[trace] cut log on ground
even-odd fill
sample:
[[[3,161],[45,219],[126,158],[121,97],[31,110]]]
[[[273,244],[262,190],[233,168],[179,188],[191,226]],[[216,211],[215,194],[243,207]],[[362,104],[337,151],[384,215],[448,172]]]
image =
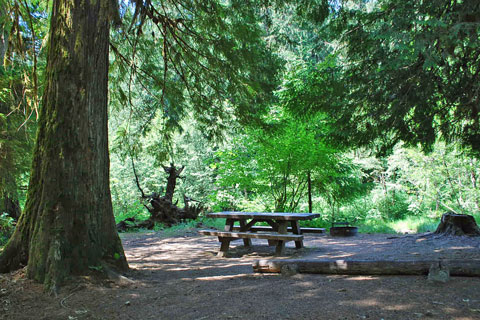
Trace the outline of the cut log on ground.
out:
[[[455,214],[452,212],[448,212],[443,215],[441,221],[436,230],[434,234],[448,235],[457,236],[480,236],[480,229],[477,224],[473,216],[469,215]]]
[[[427,275],[432,265],[438,265],[444,268],[448,268],[451,276],[480,276],[480,260],[426,260],[422,261],[412,260],[375,261],[361,260],[323,260],[301,259],[281,259],[277,260],[254,260],[253,267],[254,272],[265,273],[280,273],[284,270],[295,270],[299,273],[326,274],[361,275]]]

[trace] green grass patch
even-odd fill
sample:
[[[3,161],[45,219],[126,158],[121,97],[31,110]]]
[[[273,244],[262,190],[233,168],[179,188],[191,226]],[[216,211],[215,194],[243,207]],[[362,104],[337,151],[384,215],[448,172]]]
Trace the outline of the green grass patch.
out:
[[[156,224],[153,230],[143,229],[131,229],[127,232],[121,232],[120,235],[124,234],[139,233],[151,233],[158,232],[167,237],[172,236],[181,235],[191,231],[197,228],[210,228],[223,229],[225,225],[225,219],[214,219],[201,217],[194,220],[190,220],[171,226],[167,226],[163,224]]]
[[[398,233],[402,234],[407,233],[418,233],[431,232],[435,231],[438,224],[439,224],[440,220],[439,218],[434,218],[413,216],[409,216],[402,219],[391,221],[386,221],[379,219],[373,219],[367,220],[359,224],[359,232],[364,233]]]
[[[398,233],[393,228],[386,223],[377,221],[375,220],[368,220],[359,225],[358,224],[359,229],[359,233],[383,233],[387,234]]]
[[[300,226],[302,227],[321,228],[327,228],[327,229],[331,227],[331,222],[323,219],[321,217],[319,218],[307,221],[300,221]]]
[[[161,224],[156,224],[154,231],[161,231],[163,234],[168,236],[186,232],[199,227],[204,228],[212,228],[223,229],[225,225],[225,219],[214,219],[202,217],[195,220],[191,220],[184,222],[168,227]]]

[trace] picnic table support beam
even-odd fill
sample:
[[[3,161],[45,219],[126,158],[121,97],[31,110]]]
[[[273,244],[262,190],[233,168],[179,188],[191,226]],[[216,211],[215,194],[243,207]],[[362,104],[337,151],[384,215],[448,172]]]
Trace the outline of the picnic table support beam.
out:
[[[278,240],[276,244],[276,248],[275,255],[278,256],[284,255],[283,254],[285,246],[285,242],[286,241]],[[277,232],[280,234],[287,234],[288,221],[279,221],[277,224],[278,227]]]
[[[235,220],[233,219],[226,219],[226,222],[224,230],[227,231],[233,231],[234,224]]]
[[[242,232],[247,230],[248,226],[245,222],[245,220],[241,220],[239,221],[240,225],[240,229]],[[247,247],[251,247],[252,245],[251,239],[247,238],[245,239],[243,239],[244,246]]]
[[[245,224],[244,220],[240,220],[241,228],[240,226],[240,231],[242,232],[251,231],[251,227],[254,226],[257,221],[254,219],[251,220],[251,221],[246,224]],[[243,221],[243,226],[242,224]]]
[[[266,222],[272,227],[273,231],[278,231],[279,226],[278,223],[275,222],[271,220],[267,220],[264,222]]]
[[[278,256],[282,256],[285,248],[285,241],[281,240],[278,240],[276,246],[275,255]]]
[[[291,221],[292,232],[295,234],[302,234],[302,232],[298,221],[297,220],[295,221]],[[303,241],[295,241],[295,245],[297,249],[299,249],[303,248]]]

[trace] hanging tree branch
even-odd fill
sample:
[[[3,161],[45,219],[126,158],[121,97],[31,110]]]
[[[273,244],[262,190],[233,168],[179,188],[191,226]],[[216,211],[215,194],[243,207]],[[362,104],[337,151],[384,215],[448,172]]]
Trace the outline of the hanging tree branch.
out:
[[[132,167],[135,178],[136,184],[141,193],[142,198],[147,198],[147,197],[144,192],[140,185],[138,176],[136,170],[134,161],[133,156],[129,157],[131,158]]]

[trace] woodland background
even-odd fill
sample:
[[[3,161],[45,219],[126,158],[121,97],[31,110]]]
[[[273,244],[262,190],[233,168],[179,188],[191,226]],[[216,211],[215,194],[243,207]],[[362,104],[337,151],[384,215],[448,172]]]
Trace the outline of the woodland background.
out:
[[[111,191],[116,222],[132,217],[142,220],[148,218],[133,172],[134,163],[140,184],[146,193],[165,193],[166,177],[162,165],[185,166],[174,195],[181,207],[184,194],[202,204],[206,212],[229,210],[248,211],[317,212],[322,215],[311,226],[326,227],[333,221],[350,221],[364,232],[432,232],[445,211],[470,214],[480,219],[479,153],[480,147],[478,117],[479,95],[479,5],[460,1],[419,2],[410,0],[400,4],[395,1],[265,1],[257,5],[246,5],[241,1],[165,2],[165,13],[177,12],[177,25],[160,27],[155,21],[146,21],[142,28],[132,28],[139,14],[129,2],[119,3],[124,28],[112,29],[110,39],[109,126]],[[0,195],[0,246],[8,241],[25,200],[46,62],[49,2],[44,1],[3,0],[0,5]],[[195,24],[181,26],[190,16],[195,16]],[[219,25],[219,16],[228,22]]]

